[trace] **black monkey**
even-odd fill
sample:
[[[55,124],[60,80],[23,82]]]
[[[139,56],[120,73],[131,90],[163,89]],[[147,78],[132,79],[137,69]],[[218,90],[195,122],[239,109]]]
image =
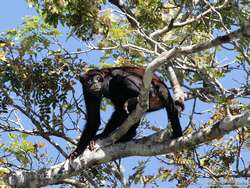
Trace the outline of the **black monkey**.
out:
[[[142,78],[145,71],[145,68],[127,67],[121,67],[117,68],[108,68],[91,70],[79,77],[83,87],[83,92],[85,100],[87,114],[87,118],[85,128],[78,143],[77,147],[73,153],[71,153],[70,158],[75,158],[83,152],[92,140],[101,139],[106,137],[124,122],[132,111],[135,109],[137,102],[137,98],[139,94],[142,83]],[[168,89],[162,80],[160,80],[158,76],[154,75],[152,81],[149,96],[149,108],[147,112],[155,111],[166,107],[168,118],[171,123],[173,131],[172,138],[176,138],[182,136],[182,133],[178,115],[178,111],[170,94]],[[101,134],[97,135],[96,134],[100,125],[100,105],[103,97],[110,99],[114,106],[114,111],[106,126]],[[119,139],[118,142],[123,142],[131,140],[136,134],[136,130],[140,122],[137,122],[130,128],[128,132]]]

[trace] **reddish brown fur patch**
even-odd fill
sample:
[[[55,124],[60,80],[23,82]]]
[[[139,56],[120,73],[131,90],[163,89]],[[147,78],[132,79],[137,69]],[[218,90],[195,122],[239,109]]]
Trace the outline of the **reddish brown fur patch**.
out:
[[[105,74],[106,75],[110,74],[112,70],[118,70],[120,69],[128,73],[133,74],[142,78],[145,72],[145,69],[141,67],[115,67],[113,68],[107,68],[101,69]],[[163,101],[158,97],[160,96],[150,96],[150,98],[149,105],[150,109],[155,110],[162,108],[164,106]],[[154,84],[152,85],[158,85],[160,87],[166,87],[163,81],[157,77],[154,73],[152,81]],[[168,95],[166,92],[166,96]]]
[[[154,110],[156,110],[162,108],[163,104],[162,105],[162,100],[158,97],[150,97],[149,104],[149,109]]]
[[[145,72],[145,68],[141,67],[115,67],[111,68],[105,68],[101,69],[103,73],[104,71],[105,75],[109,74],[110,72],[116,69],[118,70],[120,69],[124,71],[138,76],[142,78]],[[155,81],[159,83],[163,83],[162,80],[160,80],[154,73],[153,77],[153,81]]]

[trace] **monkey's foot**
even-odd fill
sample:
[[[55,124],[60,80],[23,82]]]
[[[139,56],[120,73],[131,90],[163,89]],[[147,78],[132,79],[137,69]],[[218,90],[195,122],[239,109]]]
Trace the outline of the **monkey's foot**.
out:
[[[90,151],[94,151],[96,149],[95,144],[96,146],[96,140],[91,140],[89,144],[88,148]]]

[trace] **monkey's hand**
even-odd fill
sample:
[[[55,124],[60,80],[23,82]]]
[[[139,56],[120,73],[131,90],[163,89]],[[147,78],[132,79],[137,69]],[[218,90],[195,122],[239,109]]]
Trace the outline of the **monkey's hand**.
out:
[[[96,146],[96,139],[95,141],[94,139],[90,141],[88,148],[90,151],[94,151],[96,148],[95,144]]]

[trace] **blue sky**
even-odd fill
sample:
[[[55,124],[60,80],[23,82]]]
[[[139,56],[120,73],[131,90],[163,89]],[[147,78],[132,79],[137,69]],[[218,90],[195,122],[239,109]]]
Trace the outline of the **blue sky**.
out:
[[[22,23],[22,17],[35,14],[35,11],[31,9],[29,9],[26,3],[26,1],[22,0],[4,0],[1,2],[0,21],[0,31],[2,31],[8,29],[14,28]]]
[[[0,32],[17,27],[23,22],[22,17],[36,14],[34,10],[29,8],[24,0],[4,0],[1,2],[0,15]],[[154,125],[159,125],[160,128],[164,128],[166,126],[167,120],[166,114],[163,110],[159,112],[153,113],[147,116],[151,121]],[[66,47],[72,51],[75,51],[78,47],[82,48],[81,44],[78,40],[74,39],[65,40],[65,34],[61,39]],[[185,103],[186,109],[183,114],[181,123],[183,130],[187,126],[188,118],[187,114],[190,114],[191,109],[190,108],[192,105],[192,100]],[[95,53],[94,55],[86,54],[81,58],[91,64],[97,64],[99,59],[100,53]],[[131,158],[126,159],[124,164],[126,169],[128,173],[131,172],[131,168],[137,164],[137,160]],[[238,74],[233,74],[232,76],[224,80],[225,85],[228,87],[232,87],[232,79]],[[223,58],[227,55],[228,58],[227,63],[231,61],[233,57],[232,54],[225,54],[223,50],[217,59]],[[160,164],[156,161],[158,160],[153,160],[146,172],[150,173],[152,169],[156,169],[155,166]],[[201,102],[198,102],[199,111],[207,110],[208,106]],[[198,124],[204,123],[208,118],[210,114],[208,114],[202,118],[197,120]],[[104,114],[104,118],[106,119],[109,117],[110,109],[109,112]],[[168,182],[164,182],[166,183],[160,184],[162,188],[167,185],[169,186]],[[68,30],[66,29],[61,30],[66,33]],[[174,184],[169,184],[172,185],[174,188]],[[140,159],[137,156],[136,159]],[[81,91],[79,88],[79,92]]]

